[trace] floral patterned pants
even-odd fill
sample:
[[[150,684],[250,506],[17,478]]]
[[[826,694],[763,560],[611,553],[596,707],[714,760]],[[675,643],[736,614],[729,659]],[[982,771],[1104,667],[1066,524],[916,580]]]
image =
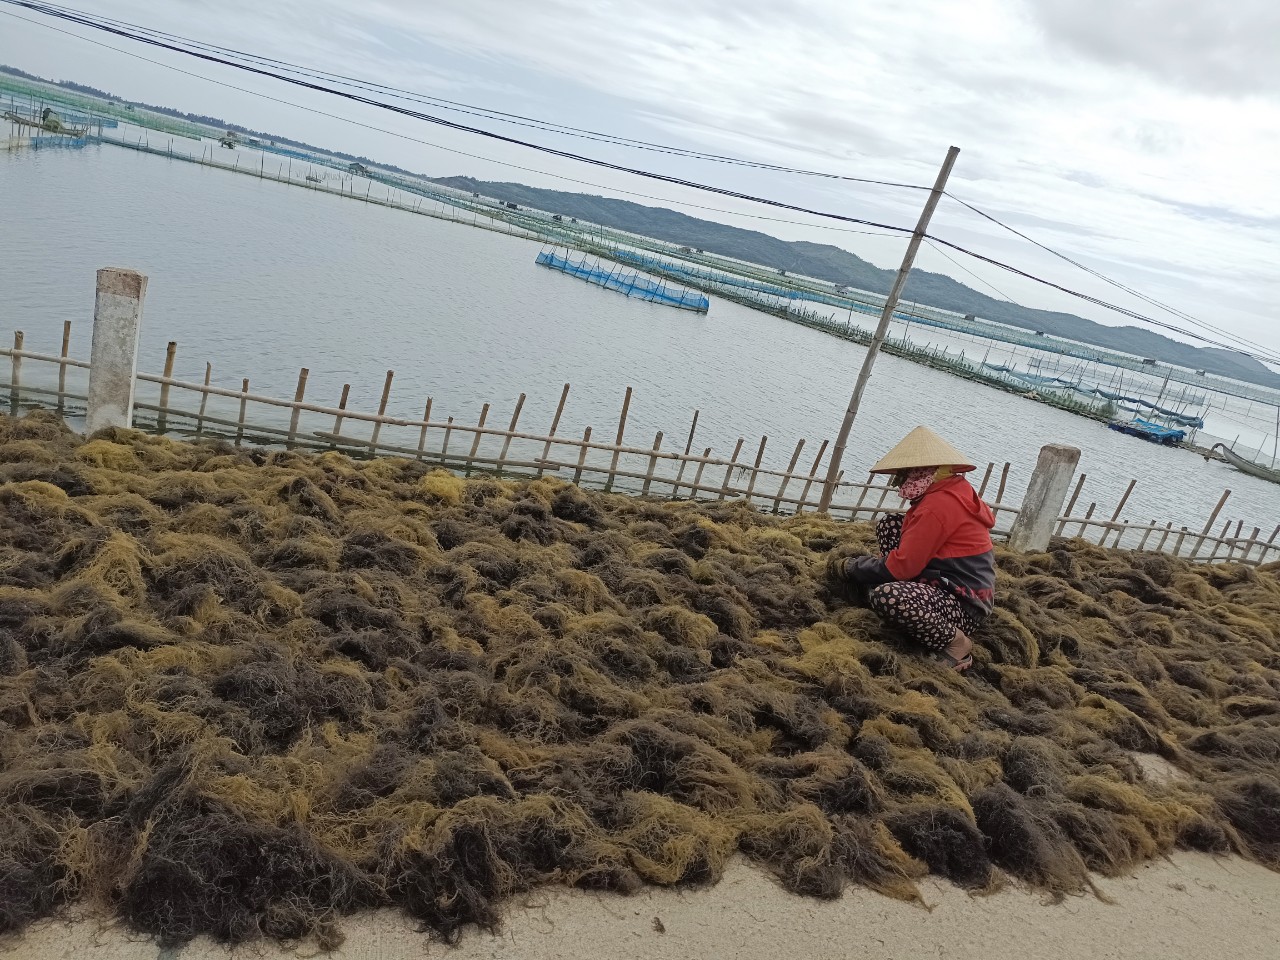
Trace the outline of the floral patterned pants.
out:
[[[895,581],[877,586],[869,592],[870,607],[885,620],[898,627],[931,651],[943,651],[952,643],[957,628],[970,635],[982,623],[980,614],[951,593],[925,583],[909,581]],[[877,539],[882,554],[886,555],[900,544],[904,516],[891,513],[877,522]]]

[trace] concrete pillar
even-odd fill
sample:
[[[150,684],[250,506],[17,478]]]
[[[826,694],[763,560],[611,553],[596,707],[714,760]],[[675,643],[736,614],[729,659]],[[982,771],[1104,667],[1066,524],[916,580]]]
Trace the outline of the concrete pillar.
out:
[[[132,420],[136,367],[142,311],[148,278],[135,271],[117,268],[105,268],[97,271],[97,287],[89,376],[86,431],[90,434],[108,427],[130,427]]]
[[[1042,448],[1019,513],[1012,527],[1007,543],[1012,549],[1024,552],[1035,552],[1047,549],[1054,528],[1059,518],[1066,495],[1082,453],[1078,448],[1062,445],[1047,445]]]

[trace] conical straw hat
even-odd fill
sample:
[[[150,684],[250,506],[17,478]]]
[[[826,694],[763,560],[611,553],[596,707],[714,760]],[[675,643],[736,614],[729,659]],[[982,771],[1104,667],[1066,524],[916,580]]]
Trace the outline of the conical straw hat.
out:
[[[924,467],[951,466],[961,472],[976,469],[966,456],[935,432],[924,426],[918,426],[893,448],[872,468],[871,473],[890,473]]]

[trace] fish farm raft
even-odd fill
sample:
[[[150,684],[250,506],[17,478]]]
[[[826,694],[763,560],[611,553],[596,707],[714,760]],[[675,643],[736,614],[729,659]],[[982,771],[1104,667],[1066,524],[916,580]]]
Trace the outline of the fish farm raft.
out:
[[[631,297],[701,313],[709,312],[710,300],[705,296],[680,287],[670,287],[666,283],[635,273],[626,276],[617,265],[607,270],[601,267],[599,263],[588,264],[585,255],[580,261],[575,262],[552,251],[543,250],[536,258],[536,263]]]

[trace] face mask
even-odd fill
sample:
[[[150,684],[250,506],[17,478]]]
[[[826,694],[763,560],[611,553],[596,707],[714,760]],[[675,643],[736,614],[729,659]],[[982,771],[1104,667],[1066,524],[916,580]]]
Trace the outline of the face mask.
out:
[[[934,481],[937,470],[933,467],[913,469],[909,471],[900,486],[900,496],[906,501],[914,501],[922,497]]]

